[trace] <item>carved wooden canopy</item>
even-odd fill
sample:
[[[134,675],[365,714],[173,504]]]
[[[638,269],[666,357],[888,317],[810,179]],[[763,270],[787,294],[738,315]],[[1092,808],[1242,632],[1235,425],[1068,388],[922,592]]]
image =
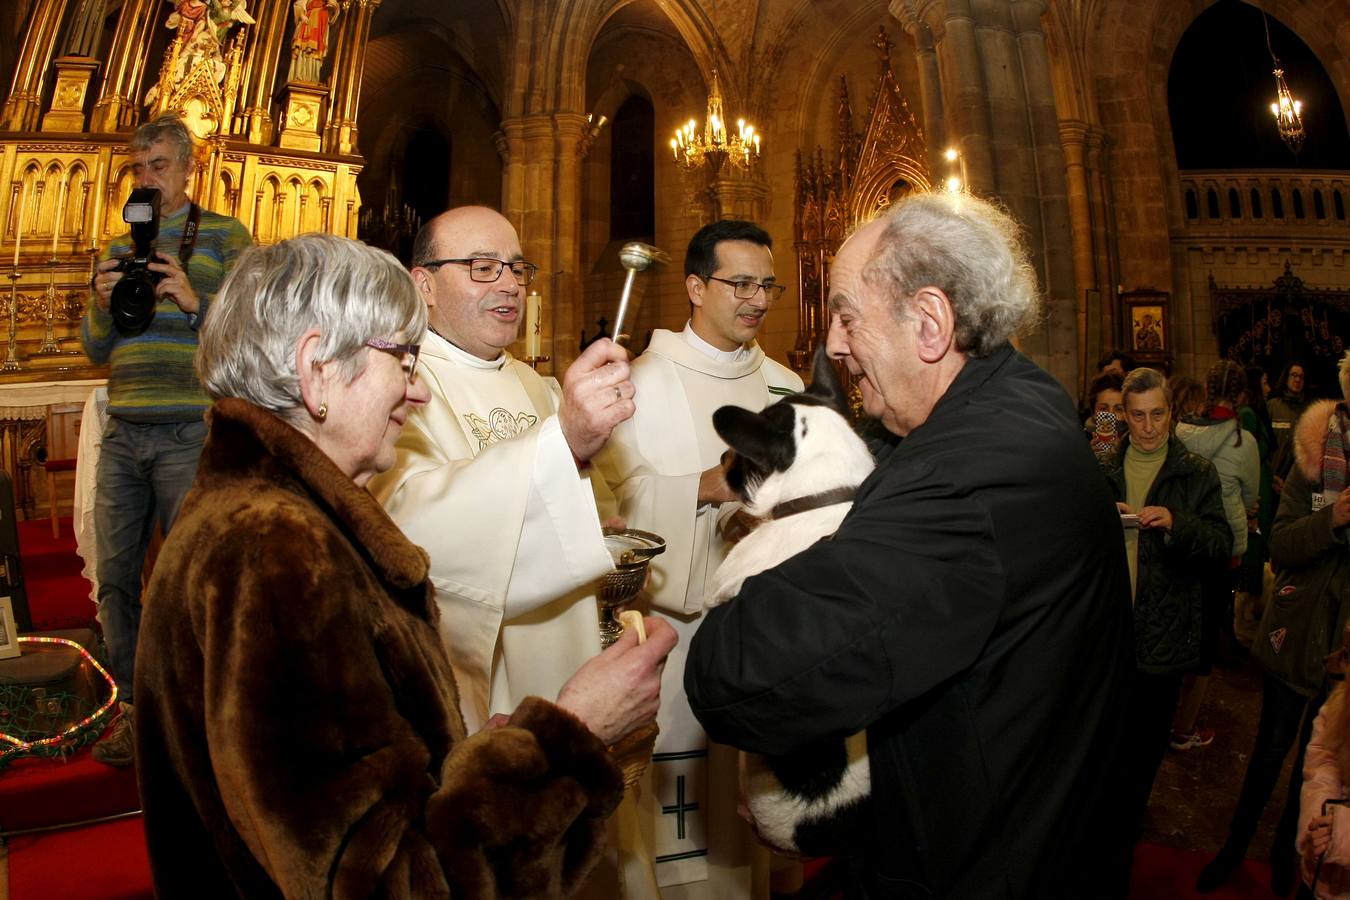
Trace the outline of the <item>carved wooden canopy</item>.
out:
[[[798,262],[799,308],[797,345],[791,353],[793,367],[805,372],[811,354],[827,330],[828,267],[836,250],[853,228],[910,191],[931,188],[925,138],[894,76],[890,58],[891,41],[880,26],[875,41],[880,56],[878,81],[865,129],[856,132],[846,76],[841,75],[838,97],[835,152],[828,164],[823,149],[818,146],[814,154],[797,151],[795,181],[794,239]]]

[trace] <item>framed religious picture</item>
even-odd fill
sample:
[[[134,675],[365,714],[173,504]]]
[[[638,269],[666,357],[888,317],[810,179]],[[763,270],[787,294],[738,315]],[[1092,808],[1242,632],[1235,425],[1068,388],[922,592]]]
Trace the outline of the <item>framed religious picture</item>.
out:
[[[0,597],[0,659],[6,659],[19,656],[21,652],[18,633],[15,622],[12,601],[9,596]]]
[[[1143,289],[1125,292],[1121,296],[1121,322],[1124,333],[1120,344],[1138,363],[1167,371],[1174,352],[1167,314],[1170,296],[1167,292]]]

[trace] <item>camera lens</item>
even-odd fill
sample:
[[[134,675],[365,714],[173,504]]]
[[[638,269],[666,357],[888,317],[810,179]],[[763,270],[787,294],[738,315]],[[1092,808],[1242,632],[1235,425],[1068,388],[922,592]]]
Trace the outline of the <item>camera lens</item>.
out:
[[[133,269],[113,286],[110,303],[114,326],[123,337],[132,337],[142,334],[149,326],[155,315],[156,300],[152,273],[144,269]]]

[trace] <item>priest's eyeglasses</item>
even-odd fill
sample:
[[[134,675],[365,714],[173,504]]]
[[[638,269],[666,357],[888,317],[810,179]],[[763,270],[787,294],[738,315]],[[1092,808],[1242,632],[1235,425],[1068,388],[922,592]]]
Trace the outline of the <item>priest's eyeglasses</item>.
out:
[[[410,360],[404,371],[405,377],[410,384],[416,380],[416,368],[421,344],[406,344],[396,343],[373,337],[365,342],[365,346],[400,356],[408,355]]]
[[[745,300],[753,299],[760,289],[764,290],[767,301],[771,303],[781,298],[787,288],[786,285],[769,282],[762,283],[749,280],[734,281],[710,275],[705,280],[721,282],[733,287],[733,294],[736,299]]]
[[[495,282],[501,275],[504,268],[509,268],[513,277],[519,285],[526,286],[531,283],[538,269],[536,265],[521,261],[506,261],[493,258],[471,258],[445,259],[433,260],[421,263],[420,267],[433,270],[447,264],[463,265],[467,267],[472,281],[483,283]]]

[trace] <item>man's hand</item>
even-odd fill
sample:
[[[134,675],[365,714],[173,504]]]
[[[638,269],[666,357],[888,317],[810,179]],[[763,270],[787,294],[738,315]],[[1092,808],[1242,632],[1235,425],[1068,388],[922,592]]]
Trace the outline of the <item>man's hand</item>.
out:
[[[614,644],[582,665],[558,693],[557,705],[575,715],[609,747],[632,731],[654,720],[659,708],[661,674],[665,659],[679,638],[670,624],[658,617],[648,617],[644,621],[648,641],[639,645],[634,629],[627,629]]]
[[[105,312],[110,309],[110,299],[113,285],[123,277],[123,273],[115,270],[121,261],[117,259],[107,259],[98,264],[91,285],[98,307]]]
[[[727,484],[723,467],[720,463],[701,472],[697,496],[697,503],[701,505],[706,503],[716,505],[738,499]]]
[[[614,427],[635,413],[635,388],[629,380],[628,352],[605,337],[591,344],[573,363],[564,375],[562,404],[559,413],[559,422],[563,435],[575,457],[583,462],[589,460],[604,446]]]
[[[1173,525],[1173,516],[1168,508],[1160,506],[1144,506],[1139,510],[1140,529],[1152,529],[1157,528],[1170,532]]]
[[[200,306],[199,298],[192,287],[185,272],[176,258],[157,252],[148,266],[149,270],[164,275],[155,288],[156,297],[160,299],[169,298],[185,313],[191,314],[199,312]]]

